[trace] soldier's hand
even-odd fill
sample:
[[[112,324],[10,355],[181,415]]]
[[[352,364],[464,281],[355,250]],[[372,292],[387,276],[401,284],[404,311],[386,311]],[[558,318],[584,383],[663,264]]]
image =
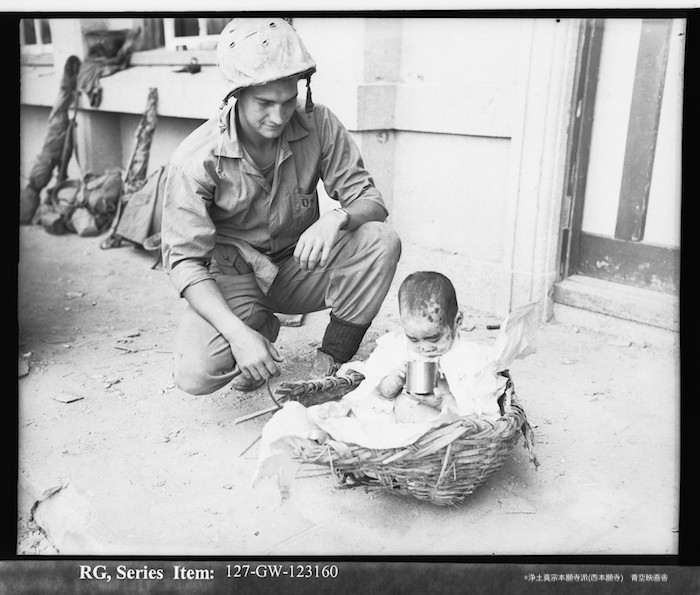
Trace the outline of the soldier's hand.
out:
[[[282,357],[268,339],[253,329],[247,327],[233,337],[227,337],[234,358],[238,367],[241,371],[242,376],[256,380],[264,380],[280,374],[280,370],[277,364],[283,361]]]
[[[335,211],[329,211],[306,230],[300,237],[294,252],[294,257],[303,271],[311,271],[319,267],[324,267],[327,263],[332,249],[337,241],[344,218]]]

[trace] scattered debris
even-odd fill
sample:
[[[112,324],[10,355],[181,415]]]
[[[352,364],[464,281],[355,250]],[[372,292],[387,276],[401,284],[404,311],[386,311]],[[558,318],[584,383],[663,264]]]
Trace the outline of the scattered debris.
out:
[[[500,503],[502,512],[509,514],[532,514],[537,512],[537,511],[533,504],[527,500],[521,497],[511,493],[507,493],[506,495],[498,499],[499,504]]]
[[[572,365],[576,363],[576,360],[574,360],[567,358],[562,358],[561,363],[565,365]]]
[[[234,424],[238,424],[259,417],[263,415],[277,411],[280,407],[278,405],[274,405],[247,415],[239,417],[234,420]]]
[[[166,443],[170,442],[180,434],[181,430],[182,429],[179,429],[172,431],[167,434],[161,442]]]
[[[78,292],[70,291],[72,292],[68,292],[64,295],[69,299],[73,299],[82,297],[85,295],[84,292]]]
[[[114,345],[115,348],[124,351],[128,353],[137,353],[137,352],[146,350],[151,348],[140,348],[130,347],[119,345]]]
[[[612,339],[608,341],[607,340],[607,344],[611,346],[620,347],[628,347],[631,345],[631,341],[624,339]]]
[[[48,555],[57,555],[58,552],[47,538],[43,531],[33,522],[26,523],[26,530],[18,543],[18,553],[32,555],[37,555],[41,554]]]
[[[84,397],[69,393],[61,393],[52,397],[52,398],[57,401],[64,403],[69,403],[84,399]]]
[[[122,380],[118,378],[114,379],[110,379],[105,381],[104,388],[108,389],[114,385],[119,383]]]
[[[262,437],[262,435],[258,435],[254,440],[254,441],[249,444],[239,455],[239,457],[241,457],[247,453],[253,446],[259,442]]]

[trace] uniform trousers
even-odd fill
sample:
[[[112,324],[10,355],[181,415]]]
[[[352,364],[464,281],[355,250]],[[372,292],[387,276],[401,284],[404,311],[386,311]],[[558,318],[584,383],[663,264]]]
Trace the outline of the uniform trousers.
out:
[[[302,271],[292,255],[278,263],[279,271],[267,295],[261,290],[252,271],[247,267],[222,267],[213,262],[210,269],[232,312],[247,325],[256,330],[273,343],[276,339],[281,325],[274,313],[291,314],[303,314],[331,308],[331,317],[353,327],[367,328],[378,313],[392,282],[401,251],[399,236],[387,223],[367,222],[354,230],[341,232],[325,266],[311,271]],[[183,315],[175,340],[175,383],[182,390],[191,394],[209,394],[223,387],[237,375],[236,363],[226,339],[208,322],[188,306]]]

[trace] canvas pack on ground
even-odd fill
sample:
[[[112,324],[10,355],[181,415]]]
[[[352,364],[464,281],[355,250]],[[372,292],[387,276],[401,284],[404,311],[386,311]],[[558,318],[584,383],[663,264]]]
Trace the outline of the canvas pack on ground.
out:
[[[101,249],[119,248],[125,240],[143,248],[153,254],[155,259],[151,268],[155,268],[161,262],[160,236],[162,207],[165,179],[165,166],[160,166],[135,190],[123,194],[119,203],[117,213],[110,232],[100,245]]]
[[[75,179],[65,180],[48,190],[46,198],[34,214],[33,223],[42,225],[47,232],[55,234],[76,233],[81,236],[93,236],[98,235],[108,228],[115,216],[122,188],[122,172],[118,169],[112,169],[100,174],[89,172],[81,180]]]
[[[164,188],[165,178],[164,173],[165,169],[162,165],[148,177],[141,188],[129,194],[125,194],[123,198],[124,203],[121,215],[114,234],[119,238],[143,246],[147,239],[160,231],[160,210]]]

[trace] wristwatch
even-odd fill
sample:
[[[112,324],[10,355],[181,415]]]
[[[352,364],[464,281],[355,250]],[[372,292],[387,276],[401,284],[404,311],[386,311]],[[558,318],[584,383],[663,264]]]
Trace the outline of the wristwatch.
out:
[[[350,222],[351,218],[350,213],[349,215],[348,211],[341,207],[340,207],[333,209],[333,210],[342,214],[345,218],[345,222],[341,225],[340,230],[342,230],[346,229]]]

